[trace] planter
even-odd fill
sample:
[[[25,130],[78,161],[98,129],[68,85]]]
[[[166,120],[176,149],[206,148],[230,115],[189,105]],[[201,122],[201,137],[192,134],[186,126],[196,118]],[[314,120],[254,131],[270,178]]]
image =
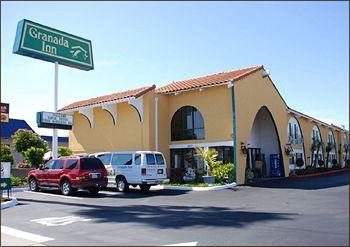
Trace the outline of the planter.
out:
[[[215,183],[215,176],[203,176],[202,179],[203,177],[203,182],[205,183],[212,184],[210,183]]]

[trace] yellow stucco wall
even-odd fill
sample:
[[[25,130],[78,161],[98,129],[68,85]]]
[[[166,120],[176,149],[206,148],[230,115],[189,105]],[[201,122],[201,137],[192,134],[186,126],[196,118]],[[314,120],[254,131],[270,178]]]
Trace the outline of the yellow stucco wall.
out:
[[[108,151],[146,150],[154,150],[154,91],[144,95],[144,118],[143,122],[140,122],[138,113],[135,108],[126,102],[117,104],[117,118],[116,125],[114,125],[110,114],[100,107],[93,108],[93,120],[94,124],[93,128],[90,128],[88,120],[82,115],[77,112],[74,112],[74,125],[69,137],[69,146],[75,154],[84,153],[90,153]]]
[[[274,86],[268,77],[262,77],[262,71],[260,70],[235,83],[235,94],[236,126],[237,144],[236,148],[237,158],[237,166],[238,164],[237,173],[238,183],[244,183],[246,164],[246,156],[240,149],[240,143],[243,142],[247,145],[250,140],[250,132],[252,128],[256,114],[257,114],[261,107],[266,106],[271,113],[276,125],[278,134],[280,139],[280,147],[282,151],[285,172],[288,176],[289,167],[288,162],[289,157],[284,152],[284,146],[288,141],[287,131],[288,117],[286,113],[286,106],[283,100],[282,100]]]

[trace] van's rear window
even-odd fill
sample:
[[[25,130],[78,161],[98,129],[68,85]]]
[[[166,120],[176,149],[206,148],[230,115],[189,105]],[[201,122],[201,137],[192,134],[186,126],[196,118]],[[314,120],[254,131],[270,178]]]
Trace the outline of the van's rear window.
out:
[[[81,159],[80,160],[80,169],[83,170],[103,169],[105,169],[103,164],[99,159],[95,158],[83,158]]]

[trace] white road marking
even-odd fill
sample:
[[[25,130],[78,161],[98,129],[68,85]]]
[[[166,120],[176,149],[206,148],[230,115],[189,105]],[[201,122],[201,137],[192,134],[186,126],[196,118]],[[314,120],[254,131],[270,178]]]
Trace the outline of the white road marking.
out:
[[[12,228],[6,226],[2,226],[1,224],[1,233],[12,236],[17,238],[21,238],[26,240],[33,241],[38,243],[42,243],[48,241],[55,240],[52,238],[43,236],[27,232],[26,232]]]
[[[33,222],[34,222],[47,226],[62,226],[70,224],[76,222],[83,222],[90,221],[91,219],[75,216],[68,216],[64,217],[55,217],[43,218],[31,220]]]
[[[83,200],[83,198],[79,197],[67,196],[54,194],[41,192],[40,192],[25,191],[23,192],[29,193],[45,195],[46,197],[46,195],[55,197],[59,197],[69,199]]]
[[[115,195],[119,194],[121,193],[109,191],[100,191],[99,194]]]
[[[165,245],[163,246],[196,246],[198,242],[187,242],[185,243],[179,243],[175,244]]]

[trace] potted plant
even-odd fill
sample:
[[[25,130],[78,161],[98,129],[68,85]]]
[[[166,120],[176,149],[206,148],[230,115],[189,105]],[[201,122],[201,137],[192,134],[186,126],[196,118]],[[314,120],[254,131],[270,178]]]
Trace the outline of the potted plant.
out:
[[[296,161],[296,165],[300,170],[301,166],[302,168],[304,164],[304,160],[301,158],[297,158]]]
[[[204,148],[200,147],[196,147],[197,156],[198,154],[203,160],[207,168],[206,171],[207,171],[206,176],[203,176],[202,178],[204,183],[215,183],[215,176],[212,176],[212,171],[214,167],[217,162],[217,159],[218,153],[215,149],[211,149],[207,147]]]

